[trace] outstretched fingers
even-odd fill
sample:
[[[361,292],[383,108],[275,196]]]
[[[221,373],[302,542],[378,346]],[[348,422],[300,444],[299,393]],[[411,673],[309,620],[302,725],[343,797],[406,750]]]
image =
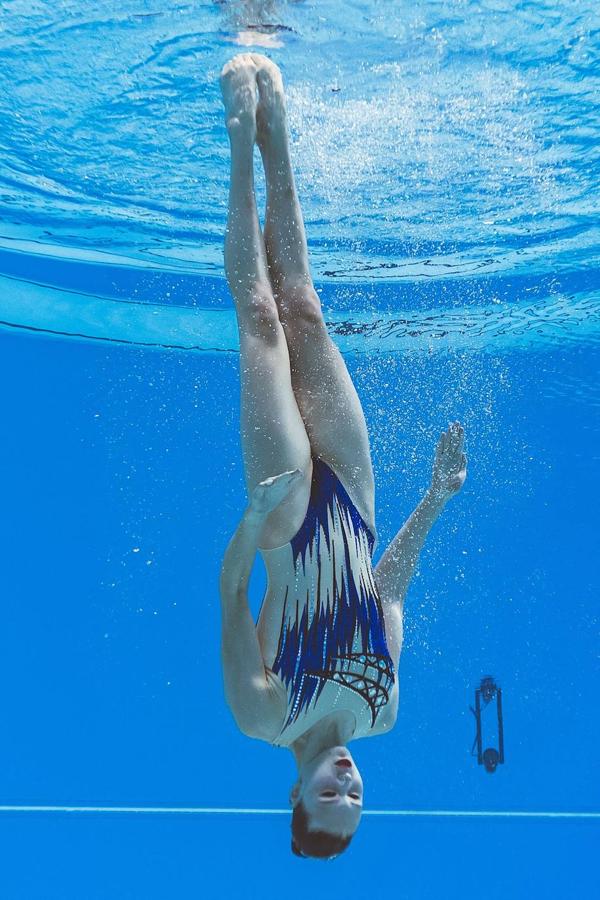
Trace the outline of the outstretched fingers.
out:
[[[450,424],[446,431],[442,432],[438,442],[432,476],[432,486],[435,494],[446,499],[460,491],[466,479],[466,456],[464,452],[464,430],[461,424],[457,421]]]
[[[464,429],[460,422],[456,421],[448,426],[447,430],[441,433],[436,450],[436,456],[439,461],[444,463],[447,468],[451,467],[460,470],[466,466],[466,456],[464,452]]]

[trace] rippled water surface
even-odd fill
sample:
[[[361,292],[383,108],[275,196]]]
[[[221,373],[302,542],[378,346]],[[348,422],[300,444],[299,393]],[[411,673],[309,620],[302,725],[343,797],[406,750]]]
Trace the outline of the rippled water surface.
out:
[[[548,273],[597,269],[600,242],[598,230],[600,49],[598,8],[587,0],[554,3],[470,2],[307,2],[166,4],[162,2],[15,2],[4,5],[0,52],[3,77],[0,92],[0,240],[3,247],[49,252],[54,247],[92,259],[99,253],[187,272],[220,274],[227,199],[228,149],[217,78],[224,61],[247,45],[268,54],[281,65],[287,89],[293,157],[308,232],[315,280],[363,282],[461,276],[474,273]]]

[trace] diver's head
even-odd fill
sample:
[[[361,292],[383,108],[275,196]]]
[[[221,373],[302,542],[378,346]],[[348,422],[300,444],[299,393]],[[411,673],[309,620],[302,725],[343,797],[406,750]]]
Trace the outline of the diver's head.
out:
[[[327,858],[338,855],[347,848],[360,821],[362,809],[363,785],[361,776],[347,748],[341,745],[326,749],[299,767],[299,777],[290,794],[290,802],[294,808],[292,818],[292,850],[298,855]]]

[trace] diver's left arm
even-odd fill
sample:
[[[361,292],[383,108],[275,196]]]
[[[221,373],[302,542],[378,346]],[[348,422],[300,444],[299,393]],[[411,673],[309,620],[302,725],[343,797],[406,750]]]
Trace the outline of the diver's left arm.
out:
[[[382,600],[399,604],[401,608],[422,548],[431,528],[442,512],[447,502],[461,490],[466,478],[466,458],[464,452],[464,429],[456,421],[441,436],[437,445],[431,484],[421,501],[389,545],[374,570],[375,578]]]

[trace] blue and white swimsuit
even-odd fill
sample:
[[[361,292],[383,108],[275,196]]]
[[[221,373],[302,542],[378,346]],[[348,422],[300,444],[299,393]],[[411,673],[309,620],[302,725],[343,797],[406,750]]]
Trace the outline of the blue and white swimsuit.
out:
[[[273,744],[288,746],[319,720],[337,710],[351,710],[356,720],[355,739],[372,731],[389,700],[395,679],[393,663],[387,646],[382,606],[374,579],[371,561],[375,539],[336,474],[322,460],[314,458],[310,500],[305,519],[297,533],[284,548],[262,551],[267,560],[270,554],[284,551],[289,562],[277,652],[269,670],[282,681],[287,693],[287,710],[283,726]]]

